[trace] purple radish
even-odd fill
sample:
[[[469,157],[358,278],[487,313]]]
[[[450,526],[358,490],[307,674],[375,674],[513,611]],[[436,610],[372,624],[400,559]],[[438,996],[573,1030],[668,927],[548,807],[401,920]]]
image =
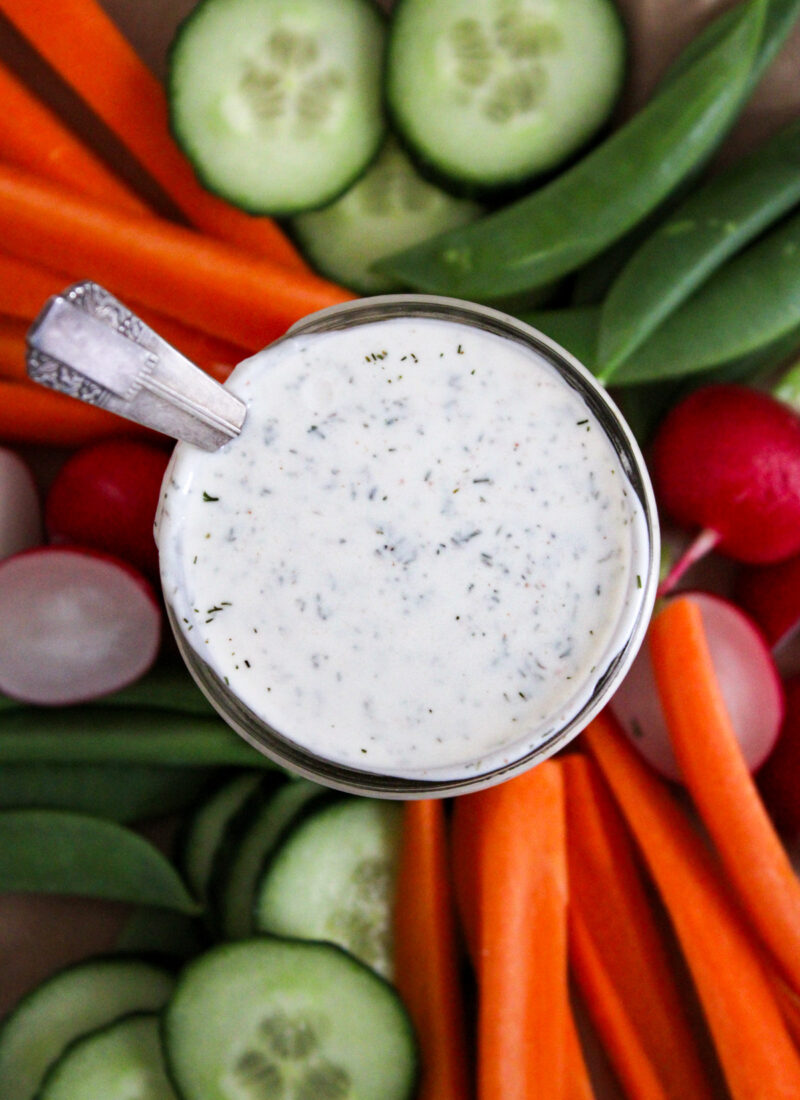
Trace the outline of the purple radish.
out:
[[[0,690],[13,698],[40,705],[62,705],[92,700],[131,683],[147,671],[158,654],[161,631],[161,609],[150,583],[130,565],[104,553],[69,547],[43,547],[19,553],[0,563],[0,604],[4,609],[0,621]]]
[[[651,467],[657,498],[663,511],[681,526],[699,531],[697,538],[662,583],[662,594],[670,590],[692,563],[713,548],[738,561],[752,563],[775,563],[800,552],[800,417],[786,405],[767,394],[740,385],[720,384],[701,387],[676,405],[665,418],[655,437]]]
[[[754,622],[737,606],[728,600],[708,593],[683,591],[681,596],[689,595],[699,606],[721,689],[749,769],[753,772],[764,762],[775,744],[784,718],[785,702],[782,684],[766,640]],[[646,642],[611,701],[612,710],[640,752],[657,771],[670,780],[681,781],[680,771],[674,757],[659,701]]]
[[[16,452],[0,446],[0,561],[18,552],[40,544],[43,540],[42,512],[39,495],[33,475],[26,463]]]

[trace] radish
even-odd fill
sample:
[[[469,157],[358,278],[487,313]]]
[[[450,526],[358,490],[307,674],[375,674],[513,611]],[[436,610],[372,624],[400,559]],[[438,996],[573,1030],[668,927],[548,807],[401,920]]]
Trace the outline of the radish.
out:
[[[749,769],[754,772],[769,755],[778,736],[785,709],[782,685],[769,648],[759,629],[743,611],[727,599],[708,593],[683,591],[680,596],[689,596],[700,608],[709,646],[724,698]],[[612,710],[641,753],[655,769],[670,780],[681,781],[680,771],[674,757],[659,700],[646,642],[611,701]]]
[[[20,551],[40,544],[43,540],[42,515],[39,495],[33,474],[23,459],[16,452],[0,446],[0,560]]]
[[[45,503],[45,523],[50,540],[56,544],[73,543],[103,550],[124,559],[154,579],[158,571],[156,547],[153,534],[153,523],[169,454],[157,445],[121,438],[91,444],[77,451],[67,460],[53,481]]]
[[[161,609],[153,589],[147,580],[127,563],[100,552],[69,547],[43,547],[18,553],[0,564],[0,692],[29,703],[56,705],[76,703],[99,697],[135,681],[149,669],[158,654],[161,630]]]
[[[761,627],[771,646],[777,647],[787,640],[800,625],[800,554],[773,565],[743,567],[736,578],[735,591],[736,599]]]
[[[757,783],[766,807],[776,827],[788,840],[800,840],[800,676],[795,676],[785,681],[786,716],[775,747],[757,777]]]
[[[669,591],[692,563],[713,548],[740,562],[767,563],[780,561],[800,552],[800,416],[772,396],[740,385],[718,384],[699,388],[672,408],[656,433],[651,466],[657,498],[664,512],[682,526],[702,530],[662,584],[661,593]]]

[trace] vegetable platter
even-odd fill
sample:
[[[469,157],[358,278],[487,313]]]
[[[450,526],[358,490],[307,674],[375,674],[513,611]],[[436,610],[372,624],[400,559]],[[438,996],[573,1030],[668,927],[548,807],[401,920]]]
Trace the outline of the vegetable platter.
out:
[[[303,187],[262,188],[263,166],[229,173],[183,100],[217,78],[217,25],[192,40],[194,0],[0,0],[0,560],[0,599],[30,601],[24,630],[0,626],[0,1093],[7,1100],[270,1100],[413,1100],[713,1100],[796,1100],[800,1095],[800,885],[790,860],[800,841],[800,566],[800,419],[785,406],[800,406],[800,4],[793,0],[573,0],[605,45],[578,80],[583,128],[570,133],[569,104],[554,102],[558,134],[525,134],[536,156],[521,165],[516,147],[455,165],[412,102],[428,75],[413,55],[432,3],[346,3],[374,48],[387,17],[403,14],[405,41],[392,47],[396,70],[369,110],[385,95],[398,138],[377,160],[377,129],[350,131],[342,162],[332,150],[320,181],[296,150]],[[446,802],[389,803],[340,795],[284,774],[226,729],[194,687],[162,629],[149,523],[169,448],[149,433],[123,433],[112,417],[31,386],[23,377],[24,329],[48,296],[82,276],[106,283],[160,333],[216,377],[312,310],[399,286],[490,303],[530,321],[579,357],[616,394],[646,452],[667,534],[661,598],[643,651],[612,703],[566,752],[506,784]],[[552,25],[520,24],[517,0],[500,0],[495,44],[511,58],[560,50],[559,4],[544,4]],[[81,594],[96,590],[137,608],[135,634],[94,657],[83,639],[114,624],[89,622]],[[46,638],[54,672],[43,673],[36,607],[62,585],[70,630]],[[496,120],[548,91],[536,64],[488,104]],[[396,169],[426,218],[386,227],[382,190]],[[466,19],[455,36],[466,84],[486,79],[487,42]],[[277,41],[275,51],[288,65],[313,65],[314,43]],[[383,249],[367,260],[353,244],[356,213]],[[312,130],[332,77],[306,110]],[[323,20],[337,3],[302,0]],[[354,66],[369,87],[374,56]],[[237,130],[233,101],[220,130]]]

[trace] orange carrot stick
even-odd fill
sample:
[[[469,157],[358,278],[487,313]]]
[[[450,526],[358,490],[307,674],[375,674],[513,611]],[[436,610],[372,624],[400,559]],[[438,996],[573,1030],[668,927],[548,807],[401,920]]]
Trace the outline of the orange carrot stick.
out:
[[[571,909],[569,920],[569,944],[570,960],[582,991],[586,1005],[610,1062],[627,1096],[634,1100],[667,1100],[670,1094],[663,1085],[643,1044],[641,1035],[635,1024],[627,1005],[623,1003],[580,911]],[[673,1093],[676,1098],[682,1094]]]
[[[565,1085],[564,1092],[565,1100],[595,1100],[594,1091],[584,1056],[574,1017],[570,1011],[567,1022],[566,1061]]]
[[[0,239],[5,250],[16,257],[72,274],[82,267],[82,276],[94,279],[124,300],[129,299],[174,316],[186,324],[255,350],[284,332],[289,325],[309,312],[352,298],[350,294],[324,280],[252,256],[157,217],[136,217],[100,204],[7,166],[0,165]]]
[[[0,312],[13,317],[30,321],[36,316],[50,296],[61,292],[71,280],[70,276],[50,270],[45,266],[27,261],[0,251]]]
[[[3,108],[0,112],[0,159],[109,204],[136,214],[148,213],[147,205],[112,173],[96,155],[79,139],[0,62],[0,102]]]
[[[451,868],[456,908],[468,956],[476,972],[479,964],[480,910],[478,861],[482,830],[482,817],[484,808],[488,805],[488,799],[479,792],[460,796],[455,800],[451,820]]]
[[[645,764],[606,711],[587,726],[582,738],[599,764],[641,850],[673,924],[692,975],[733,1100],[787,1100],[800,1096],[800,1056],[792,1043],[777,1004],[758,947],[724,885],[706,848],[663,783]]]
[[[712,839],[740,903],[794,990],[800,993],[800,882],[766,811],[743,758],[720,690],[699,610],[689,597],[682,597],[669,602],[652,623],[649,640],[653,668],[670,739],[688,790]]]
[[[395,922],[395,983],[415,1025],[421,1050],[422,1070],[417,1100],[467,1100],[470,1092],[463,995],[460,981],[455,920],[447,857],[447,845],[443,803],[437,799],[408,802],[404,809],[403,843],[398,877]]]
[[[661,933],[657,925],[633,845],[624,823],[596,765],[589,757],[572,753],[563,759],[566,790],[571,950],[588,1009],[623,1081],[628,1069],[618,1061],[627,1054],[629,1031],[634,1035],[664,1094],[677,1100],[690,1096],[695,1100],[711,1099],[712,1092]],[[604,1005],[606,991],[615,1004]]]
[[[111,130],[158,183],[190,222],[210,235],[297,269],[306,269],[295,248],[271,219],[252,217],[213,196],[199,184],[189,164],[170,136],[166,97],[158,81],[96,0],[59,0],[56,18],[51,0],[0,0],[0,10]]]
[[[566,903],[567,891],[563,782],[560,766],[554,761],[546,761],[524,774],[474,796],[483,802],[478,872],[479,920],[478,1100],[531,1100],[545,1096],[554,1100],[566,1095],[565,1081],[570,1007],[568,999]]]
[[[113,436],[125,435],[164,439],[138,425],[123,420],[108,411],[86,404],[32,383],[0,380],[0,442],[14,444],[32,444],[56,447],[75,447]]]
[[[26,339],[27,325],[23,322],[14,318],[4,316],[0,316],[0,376],[11,381],[26,381]]]

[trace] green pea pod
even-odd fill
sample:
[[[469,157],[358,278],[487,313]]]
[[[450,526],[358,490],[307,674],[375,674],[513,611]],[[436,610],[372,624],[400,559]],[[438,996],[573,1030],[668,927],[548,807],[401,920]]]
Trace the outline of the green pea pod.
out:
[[[68,763],[114,763],[207,766],[275,767],[272,762],[230,730],[222,720],[139,708],[125,710],[106,707],[88,706],[62,709],[20,708],[0,713],[0,764],[42,761]]]
[[[595,306],[575,306],[559,309],[534,311],[518,314],[519,318],[549,337],[568,351],[588,369],[594,371],[596,363],[597,335],[599,327],[600,309]]]
[[[800,325],[800,215],[796,214],[782,225],[726,263],[656,330],[652,337],[618,368],[613,377],[614,384],[628,384],[688,375],[713,368],[764,350],[786,338],[793,339],[793,333]]]
[[[766,0],[751,0],[739,8],[730,28],[715,45],[649,101],[643,109],[575,165],[542,188],[496,212],[381,261],[376,267],[415,289],[469,299],[491,300],[532,289],[574,270],[613,243],[652,211],[704,160],[730,126],[742,102],[762,33]]]
[[[800,15],[800,0],[768,0],[761,39],[744,91],[744,98],[749,97],[785,42]],[[697,60],[717,45],[723,36],[730,32],[737,18],[739,8],[735,6],[724,12],[712,21],[691,41],[670,66],[658,85],[657,91],[664,89],[685,73]]]
[[[119,822],[139,821],[185,810],[205,794],[216,771],[210,768],[161,767],[153,765],[30,762],[0,765],[0,809],[27,808],[61,809],[90,814]]]
[[[693,293],[722,264],[800,202],[800,118],[753,153],[739,161],[691,195],[651,235],[628,262],[612,286],[603,305],[597,347],[599,375],[605,382],[613,377],[614,370],[642,344],[673,311]]]
[[[86,815],[54,810],[8,810],[0,812],[0,891],[77,895],[161,907],[189,914],[197,913],[199,908],[173,866],[160,851],[138,834],[123,826]]]

